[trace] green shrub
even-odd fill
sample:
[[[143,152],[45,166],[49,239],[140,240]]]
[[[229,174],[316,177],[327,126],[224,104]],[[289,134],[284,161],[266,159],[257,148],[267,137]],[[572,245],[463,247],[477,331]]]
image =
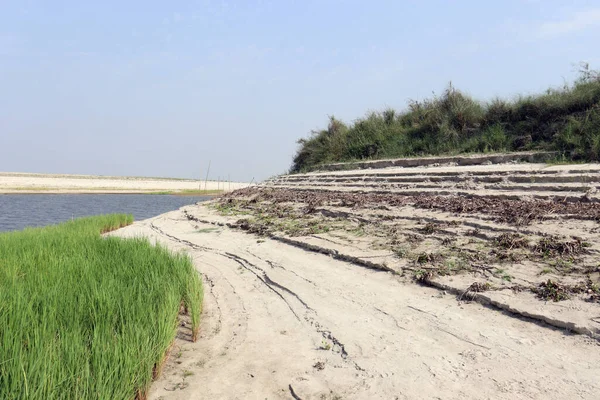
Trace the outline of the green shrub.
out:
[[[348,126],[332,117],[326,130],[313,132],[310,138],[299,140],[299,147],[291,168],[291,172],[311,170],[324,163],[377,158],[502,151],[551,150],[562,152],[567,159],[600,160],[599,124],[600,90],[600,74],[583,64],[580,76],[572,85],[557,89],[550,89],[538,96],[522,96],[511,102],[496,98],[487,103],[480,102],[449,85],[441,95],[421,101],[410,101],[407,110],[403,112],[387,109],[379,113],[371,113]]]

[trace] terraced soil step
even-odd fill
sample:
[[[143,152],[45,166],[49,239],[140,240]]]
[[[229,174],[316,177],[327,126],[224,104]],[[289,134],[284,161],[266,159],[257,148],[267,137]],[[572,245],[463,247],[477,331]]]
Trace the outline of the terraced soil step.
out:
[[[600,202],[600,195],[593,193],[587,193],[575,191],[537,191],[533,189],[527,190],[522,189],[514,190],[493,190],[482,188],[467,189],[453,188],[446,188],[438,186],[423,188],[401,188],[387,187],[380,185],[369,187],[364,185],[346,186],[337,185],[333,186],[317,185],[308,184],[306,185],[271,185],[268,187],[287,188],[296,190],[313,191],[352,192],[364,193],[393,194],[408,196],[416,196],[424,194],[435,195],[456,195],[468,197],[476,197],[511,200],[522,200],[533,199],[552,200],[568,202],[578,202],[582,201],[593,202]]]
[[[290,176],[283,177],[269,181],[271,183],[317,182],[347,182],[358,181],[381,182],[385,183],[390,182],[397,182],[416,183],[425,181],[438,182],[458,182],[469,180],[476,182],[493,183],[498,182],[533,183],[587,183],[600,182],[600,170],[598,173],[584,174],[577,173],[565,175],[563,174],[559,175],[537,174],[528,173],[523,175],[511,175],[507,174],[499,175],[480,175],[454,174],[450,175],[428,174],[406,176],[401,174],[377,175],[364,176],[366,175],[346,176],[341,177],[335,176],[304,176],[300,177]]]
[[[391,182],[384,182],[380,183],[352,181],[344,182],[305,182],[283,183],[272,183],[270,187],[287,187],[291,188],[307,186],[309,184],[313,187],[328,187],[365,188],[408,189],[442,189],[455,187],[460,188],[464,186],[467,188],[472,185],[477,185],[473,189],[499,190],[506,191],[527,191],[562,192],[578,192],[585,193],[600,189],[600,183],[593,185],[591,184],[583,185],[576,183],[570,183],[549,185],[542,183],[532,183],[522,184],[518,183],[512,184],[485,184],[475,181],[464,180],[464,185],[456,185],[449,182],[443,183],[438,183],[423,181],[416,183],[409,183],[403,184]]]
[[[534,163],[547,161],[557,158],[558,152],[520,152],[518,153],[497,154],[485,155],[463,156],[431,157],[415,158],[406,158],[379,160],[355,162],[326,164],[319,167],[319,170],[328,171],[337,171],[347,169],[383,168],[397,166],[408,168],[444,164],[451,164],[465,166],[488,164],[499,164],[513,162],[525,162]]]
[[[379,169],[332,171],[326,172],[313,172],[301,174],[287,175],[291,177],[326,176],[353,176],[376,175],[406,175],[404,176],[427,174],[431,173],[441,175],[453,175],[462,173],[476,175],[513,174],[533,173],[544,174],[594,173],[600,172],[600,164],[577,164],[551,165],[543,163],[512,163],[508,164],[495,164],[468,166],[431,166],[410,168],[398,167],[379,168]]]

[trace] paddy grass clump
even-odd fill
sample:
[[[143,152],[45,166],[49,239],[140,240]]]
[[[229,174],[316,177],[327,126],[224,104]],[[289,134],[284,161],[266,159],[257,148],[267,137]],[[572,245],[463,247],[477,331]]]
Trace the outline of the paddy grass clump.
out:
[[[188,257],[151,244],[145,239],[127,239],[104,237],[100,234],[131,223],[133,217],[126,215],[110,215],[80,219],[53,226],[0,234],[0,399],[54,399],[73,398],[130,399],[143,397],[175,336],[179,311],[185,309],[191,314],[193,332],[197,332],[202,299],[201,282]]]

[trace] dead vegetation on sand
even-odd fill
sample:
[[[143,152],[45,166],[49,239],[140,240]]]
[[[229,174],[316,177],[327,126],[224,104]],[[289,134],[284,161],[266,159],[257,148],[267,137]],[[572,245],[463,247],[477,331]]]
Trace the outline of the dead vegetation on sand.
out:
[[[505,199],[458,196],[414,195],[348,192],[329,192],[317,191],[252,187],[233,192],[223,196],[221,201],[244,200],[256,203],[260,202],[281,203],[303,203],[305,207],[304,211],[310,215],[323,205],[353,208],[364,208],[385,209],[389,207],[398,207],[410,205],[416,208],[435,210],[458,214],[479,214],[491,217],[494,221],[516,226],[524,226],[536,221],[542,221],[553,216],[571,219],[600,221],[600,203],[574,202],[561,202],[545,200],[532,200],[526,201]]]
[[[233,192],[220,197],[213,206],[219,213],[236,221],[232,226],[263,236],[280,235],[304,240],[309,237],[326,247],[334,245],[365,255],[371,264],[377,265],[378,256],[383,269],[390,269],[421,282],[428,282],[437,277],[471,275],[483,280],[468,291],[475,292],[513,288],[528,289],[544,300],[561,301],[577,295],[595,299],[599,296],[596,290],[600,276],[600,267],[597,256],[599,249],[595,249],[590,239],[600,218],[600,203],[568,203],[536,200],[524,201],[454,196],[406,196],[398,194],[329,192],[254,187]],[[544,224],[561,233],[549,234],[538,227]],[[568,234],[586,224],[594,227],[577,231],[578,236]]]

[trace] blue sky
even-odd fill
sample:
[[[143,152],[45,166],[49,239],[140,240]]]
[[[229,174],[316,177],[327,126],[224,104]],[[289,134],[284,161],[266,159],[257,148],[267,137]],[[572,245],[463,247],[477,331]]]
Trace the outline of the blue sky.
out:
[[[405,108],[408,99],[420,99],[442,91],[447,82],[481,99],[539,92],[573,79],[579,61],[588,61],[593,68],[600,68],[600,3],[596,1],[509,0],[501,1],[278,1],[99,1],[0,1],[0,171],[10,171],[188,177],[202,177],[211,159],[211,176],[240,180],[261,179],[286,171],[296,150],[296,140],[327,124],[328,114],[349,121],[383,107]]]

